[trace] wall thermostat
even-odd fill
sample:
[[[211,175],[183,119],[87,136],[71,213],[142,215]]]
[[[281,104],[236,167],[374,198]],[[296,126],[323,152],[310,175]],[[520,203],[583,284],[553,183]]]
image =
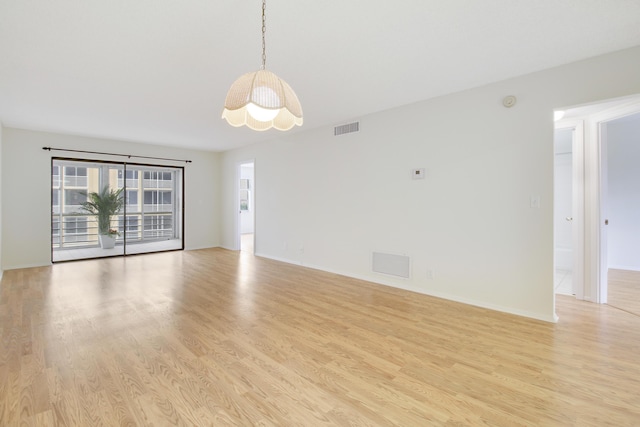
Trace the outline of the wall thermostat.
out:
[[[411,175],[413,180],[414,179],[424,179],[425,175],[425,169],[423,168],[416,168],[418,169],[413,169]]]
[[[514,96],[506,96],[503,100],[503,105],[508,108],[509,108],[515,105],[516,103],[516,97]]]

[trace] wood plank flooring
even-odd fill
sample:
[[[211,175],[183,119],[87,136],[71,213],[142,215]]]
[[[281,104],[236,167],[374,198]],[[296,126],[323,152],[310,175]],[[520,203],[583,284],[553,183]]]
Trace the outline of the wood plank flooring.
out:
[[[610,269],[608,272],[608,305],[628,312],[640,316],[640,272],[634,271]]]
[[[5,271],[0,290],[0,426],[71,426],[467,426],[640,426],[640,317],[617,309],[558,296],[559,324],[551,324],[469,306],[221,249],[210,249],[66,263],[48,267]]]

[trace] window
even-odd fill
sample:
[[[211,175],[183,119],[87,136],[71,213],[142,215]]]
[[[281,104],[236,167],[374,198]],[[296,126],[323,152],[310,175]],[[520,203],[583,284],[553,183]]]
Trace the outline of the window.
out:
[[[163,212],[172,210],[172,191],[152,190],[144,190],[144,212]]]
[[[144,179],[149,180],[163,180],[168,181],[172,180],[172,173],[170,172],[152,171],[145,171],[144,174]]]
[[[122,215],[118,217],[118,231],[122,234],[126,233],[126,239],[136,241],[140,240],[141,236],[140,235],[139,216],[131,216],[127,215],[126,219]]]
[[[172,225],[173,221],[172,219],[172,215],[148,215],[144,217],[144,227],[143,231],[144,237],[151,238],[158,238],[165,237],[169,238],[173,234]]]
[[[88,224],[88,217],[75,217],[65,217],[64,220],[63,234],[65,243],[74,242],[82,242],[87,240]]]
[[[143,178],[143,184],[144,188],[169,188],[173,187],[173,177],[174,173],[173,172],[153,170],[144,171]]]
[[[118,187],[137,188],[139,187],[139,170],[134,170],[128,169],[125,171],[122,169],[118,169],[118,173],[117,177]],[[122,179],[124,175],[126,181]]]
[[[138,179],[138,173],[140,173],[136,170],[129,170],[131,169],[126,170],[126,172],[121,169],[118,169],[118,179],[122,179],[123,175],[124,174],[127,180],[132,179]]]
[[[171,191],[152,191],[146,190],[144,193],[145,204],[171,204]]]
[[[55,213],[60,213],[60,191],[61,190],[53,188],[55,189],[52,189],[52,211]]]
[[[64,185],[68,187],[87,187],[87,167],[81,167],[65,166],[64,169]]]
[[[137,212],[140,210],[139,205],[138,194],[139,194],[138,190],[127,190],[126,193],[126,204],[127,212],[130,213]]]
[[[54,216],[52,219],[52,243],[55,247],[59,245],[60,243],[60,220],[58,216]]]
[[[183,181],[183,168],[178,167],[126,164],[112,162],[59,159],[54,158],[51,167],[51,237],[53,262],[76,259],[183,249],[183,211],[182,207]],[[115,250],[103,251],[98,228],[98,215],[88,213],[82,209],[82,204],[91,199],[88,195],[99,192],[106,187],[111,190],[123,189],[124,207],[110,218],[110,228],[119,231]]]
[[[55,188],[59,188],[60,184],[60,167],[58,166],[53,166],[52,169],[52,187]]]
[[[87,201],[87,195],[86,190],[64,190],[64,213],[77,213],[82,212],[81,208],[81,204]]]

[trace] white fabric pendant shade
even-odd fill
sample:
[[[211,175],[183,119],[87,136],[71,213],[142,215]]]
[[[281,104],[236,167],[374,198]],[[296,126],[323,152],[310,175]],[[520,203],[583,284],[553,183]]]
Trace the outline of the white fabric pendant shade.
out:
[[[245,125],[252,129],[261,131],[273,128],[284,131],[290,129],[296,125],[301,126],[303,122],[302,108],[296,95],[289,85],[271,72],[266,70],[261,70],[249,73],[243,75],[235,81],[229,90],[225,102],[225,106],[222,116],[230,124],[237,127]],[[276,117],[259,120],[248,110],[255,109],[254,105],[268,115],[270,111]]]

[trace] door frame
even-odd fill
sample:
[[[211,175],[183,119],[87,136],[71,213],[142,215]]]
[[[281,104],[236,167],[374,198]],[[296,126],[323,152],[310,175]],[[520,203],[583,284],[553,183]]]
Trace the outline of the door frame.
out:
[[[608,286],[607,275],[608,270],[607,257],[607,234],[604,222],[607,218],[607,178],[606,123],[630,115],[640,113],[640,94],[634,94],[625,97],[601,100],[593,103],[564,108],[568,114],[573,110],[585,109],[583,114],[579,114],[571,118],[565,118],[555,123],[554,128],[558,129],[575,127],[583,132],[582,139],[578,132],[574,136],[573,189],[574,227],[574,268],[574,287],[576,298],[597,303],[606,303]]]
[[[585,228],[590,243],[589,260],[590,268],[588,273],[589,283],[585,283],[585,289],[590,290],[591,301],[603,304],[607,302],[608,281],[607,238],[606,221],[608,221],[607,214],[607,145],[606,124],[611,121],[635,114],[640,113],[640,101],[637,96],[630,101],[594,114],[589,117],[589,124],[590,154],[587,166],[595,179],[590,180],[585,193],[586,199],[586,209],[591,219]]]

